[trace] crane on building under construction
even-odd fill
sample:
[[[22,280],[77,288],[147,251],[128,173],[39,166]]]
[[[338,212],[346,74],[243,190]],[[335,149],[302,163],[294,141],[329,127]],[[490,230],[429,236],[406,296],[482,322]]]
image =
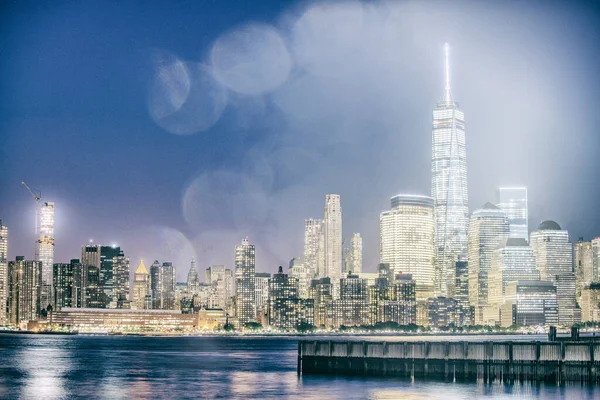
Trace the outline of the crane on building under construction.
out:
[[[39,237],[38,230],[39,208],[39,202],[41,198],[41,192],[31,188],[31,187],[22,180],[22,185],[24,185],[35,200],[35,218],[34,239],[35,237],[34,244],[34,254],[35,260],[39,260]]]

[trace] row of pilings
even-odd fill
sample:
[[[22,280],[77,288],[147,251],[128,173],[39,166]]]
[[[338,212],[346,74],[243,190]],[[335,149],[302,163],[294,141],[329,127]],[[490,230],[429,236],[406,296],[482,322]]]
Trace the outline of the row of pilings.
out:
[[[316,341],[300,341],[298,347],[298,373],[347,374],[369,376],[400,376],[415,379],[441,379],[446,380],[492,382],[536,381],[560,384],[567,382],[599,383],[599,376],[597,371],[600,366],[600,342],[538,342],[483,341],[473,342],[381,342],[359,341]]]

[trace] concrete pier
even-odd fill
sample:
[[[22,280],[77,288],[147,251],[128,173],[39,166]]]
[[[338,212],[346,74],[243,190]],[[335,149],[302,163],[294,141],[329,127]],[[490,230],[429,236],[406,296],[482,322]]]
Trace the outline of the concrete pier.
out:
[[[473,342],[379,342],[357,341],[300,341],[298,348],[298,373],[323,373],[406,377],[411,378],[456,380],[465,381],[469,380],[486,382],[501,381],[542,381],[560,384],[568,381],[595,384],[600,380],[597,370],[600,365],[600,342],[493,342],[489,341]]]

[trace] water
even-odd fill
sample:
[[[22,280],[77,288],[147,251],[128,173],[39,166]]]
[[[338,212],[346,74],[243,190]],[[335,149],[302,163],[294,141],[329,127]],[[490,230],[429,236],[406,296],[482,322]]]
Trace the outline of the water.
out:
[[[297,376],[296,370],[298,337],[153,337],[17,335],[1,334],[0,339],[0,399],[70,399],[74,398],[141,399],[164,398],[175,399],[188,398],[261,399],[268,398],[337,399],[473,399],[487,397],[499,399],[517,398],[528,399],[554,399],[558,398],[587,399],[600,398],[600,388],[577,385],[561,386],[525,383],[515,385],[416,381],[398,378],[370,378],[313,375]],[[431,340],[468,340],[468,337],[426,337]],[[356,338],[358,340],[393,340],[393,337]],[[397,340],[423,340],[423,337],[413,338],[402,337]],[[521,339],[539,340],[530,336]],[[515,341],[521,337],[510,337]]]

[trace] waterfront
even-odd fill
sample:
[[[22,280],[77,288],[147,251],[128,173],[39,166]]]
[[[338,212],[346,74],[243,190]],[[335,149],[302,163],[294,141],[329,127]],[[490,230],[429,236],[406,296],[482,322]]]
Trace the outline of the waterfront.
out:
[[[298,337],[155,337],[12,335],[0,335],[0,398],[12,399],[123,398],[273,398],[278,397],[312,399],[398,399],[470,399],[490,396],[494,398],[536,398],[547,399],[561,397],[592,399],[600,395],[598,388],[578,385],[555,386],[523,383],[512,385],[416,381],[394,378],[371,378],[311,375],[297,376],[296,369]],[[438,336],[396,338],[401,341],[426,340],[468,340],[464,337]],[[394,340],[389,337],[353,337],[352,340]],[[509,340],[545,340],[542,336],[521,336]],[[497,340],[499,337],[488,337],[484,340]]]

